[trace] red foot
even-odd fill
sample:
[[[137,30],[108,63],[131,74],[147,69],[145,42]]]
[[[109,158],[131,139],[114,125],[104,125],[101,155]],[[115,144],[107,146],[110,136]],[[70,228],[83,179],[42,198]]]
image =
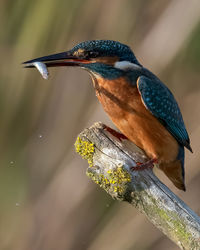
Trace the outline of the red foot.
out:
[[[158,163],[158,160],[156,159],[152,159],[144,163],[137,162],[137,164],[136,162],[137,166],[130,167],[130,170],[133,171],[140,171],[150,168],[152,169],[154,167],[154,163]]]
[[[127,139],[128,141],[128,138],[124,135],[123,134],[116,131],[109,127],[106,127],[105,130],[106,130],[115,137],[121,141],[121,139]]]

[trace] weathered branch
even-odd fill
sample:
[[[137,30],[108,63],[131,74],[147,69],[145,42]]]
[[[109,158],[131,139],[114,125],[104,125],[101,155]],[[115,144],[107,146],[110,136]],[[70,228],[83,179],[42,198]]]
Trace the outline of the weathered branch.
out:
[[[87,170],[87,175],[103,188],[115,199],[128,202],[135,207],[141,212],[145,214],[151,222],[165,234],[181,248],[184,249],[200,249],[200,218],[179,198],[173,193],[156,177],[151,169],[146,169],[142,171],[130,171],[130,167],[136,166],[136,162],[145,162],[147,158],[142,150],[126,139],[121,140],[114,136],[108,131],[106,126],[100,123],[96,123],[90,128],[83,131],[79,136],[75,144],[77,152],[84,158],[88,160],[89,166]]]

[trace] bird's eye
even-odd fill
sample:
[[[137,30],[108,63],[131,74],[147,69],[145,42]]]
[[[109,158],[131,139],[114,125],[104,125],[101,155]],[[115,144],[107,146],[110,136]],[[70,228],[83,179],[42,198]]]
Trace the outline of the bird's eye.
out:
[[[88,51],[88,55],[89,57],[93,57],[93,58],[97,57],[99,53],[95,51]]]

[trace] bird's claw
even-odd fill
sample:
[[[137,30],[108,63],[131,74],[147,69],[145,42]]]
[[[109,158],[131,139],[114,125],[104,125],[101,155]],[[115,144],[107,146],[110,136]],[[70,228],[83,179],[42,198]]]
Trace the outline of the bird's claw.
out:
[[[137,164],[136,162],[137,166],[130,167],[130,170],[133,171],[141,171],[147,169],[151,169],[155,166],[153,165],[159,162],[158,161],[157,159],[152,159],[144,163],[137,162]]]

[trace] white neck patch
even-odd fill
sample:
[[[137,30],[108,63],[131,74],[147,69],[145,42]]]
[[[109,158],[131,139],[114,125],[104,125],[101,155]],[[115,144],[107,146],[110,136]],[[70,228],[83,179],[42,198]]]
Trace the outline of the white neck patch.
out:
[[[117,61],[116,63],[115,61],[114,67],[122,70],[134,69],[138,69],[141,68],[139,65],[132,63],[128,61]]]

